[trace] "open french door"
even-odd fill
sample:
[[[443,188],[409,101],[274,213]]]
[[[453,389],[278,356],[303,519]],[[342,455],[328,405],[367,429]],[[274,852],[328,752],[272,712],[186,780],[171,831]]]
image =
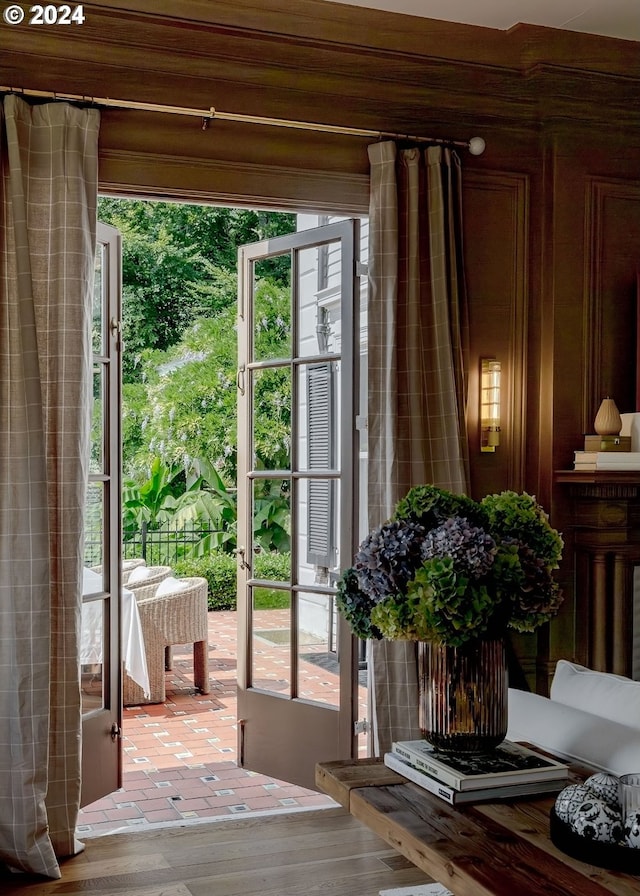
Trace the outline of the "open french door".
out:
[[[358,659],[352,635],[335,608],[336,584],[342,568],[350,563],[357,535],[358,487],[356,439],[359,281],[355,257],[359,244],[359,221],[343,221],[240,248],[239,257],[238,480],[238,763],[244,767],[313,789],[316,762],[353,756],[356,750]]]
[[[92,330],[93,370],[93,409],[91,425],[91,456],[85,521],[84,578],[80,653],[82,698],[82,780],[81,805],[85,806],[120,787],[122,783],[121,741],[122,703],[120,619],[121,568],[120,381],[121,333],[121,237],[115,228],[99,223],[97,233]]]

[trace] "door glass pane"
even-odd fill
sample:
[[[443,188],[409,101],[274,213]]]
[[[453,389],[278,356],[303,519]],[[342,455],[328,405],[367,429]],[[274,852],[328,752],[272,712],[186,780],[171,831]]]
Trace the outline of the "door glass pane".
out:
[[[105,284],[106,247],[102,244],[98,243],[96,248],[93,297],[92,310],[92,346],[94,354],[101,355],[107,354],[104,347],[104,310],[103,300]]]
[[[253,383],[253,463],[256,470],[287,470],[291,468],[291,369],[287,366],[252,371]]]
[[[80,649],[82,713],[86,713],[102,707],[104,703],[103,657],[104,625],[104,610],[107,602],[100,600],[86,601],[82,603]]]
[[[104,535],[104,485],[100,482],[93,482],[88,484],[85,517],[84,566],[90,568],[97,568],[95,572],[102,573]]]
[[[289,553],[291,546],[291,483],[289,479],[258,479],[253,481],[252,487],[253,525],[253,550],[282,553]]]
[[[339,242],[313,247],[297,251],[297,300],[300,308],[297,324],[296,354],[300,357],[306,357],[340,352],[341,323],[340,319],[341,257],[341,248]]]
[[[255,579],[266,580],[270,582],[278,583],[289,586],[291,582],[291,556],[290,551],[279,552],[262,550],[259,544],[255,544],[253,554],[253,576]]]
[[[104,390],[103,381],[104,369],[102,365],[95,365],[93,371],[93,403],[92,407],[90,469],[90,473],[101,473],[104,469],[104,459],[103,455],[104,445],[104,428],[103,405]]]
[[[100,664],[81,664],[81,710],[82,714],[87,714],[97,709],[101,709],[104,705],[104,689],[103,666],[100,662]]]
[[[285,696],[291,696],[291,660],[290,655],[291,633],[291,593],[282,589],[270,588],[250,588],[253,608],[252,621],[251,656],[251,687],[279,693]]]
[[[291,255],[287,253],[258,261],[253,264],[253,295],[254,299],[253,318],[253,359],[259,361],[290,358],[292,354],[291,327]]]
[[[337,707],[340,703],[339,680],[340,673],[337,646],[337,619],[333,595],[299,592],[298,597],[298,676],[297,691],[298,697]]]

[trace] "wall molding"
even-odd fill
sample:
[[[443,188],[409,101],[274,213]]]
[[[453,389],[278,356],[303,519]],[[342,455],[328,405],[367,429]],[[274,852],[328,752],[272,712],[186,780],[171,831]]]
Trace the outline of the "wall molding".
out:
[[[486,208],[491,208],[491,194],[500,193],[507,196],[511,205],[511,219],[506,223],[513,240],[514,250],[511,256],[505,254],[505,263],[509,266],[513,295],[507,327],[501,322],[500,329],[506,329],[508,343],[508,355],[503,360],[503,378],[507,383],[506,400],[507,415],[504,428],[509,427],[506,459],[508,487],[520,491],[526,487],[527,405],[528,360],[529,355],[528,330],[530,308],[529,273],[530,176],[526,173],[483,170],[481,174],[473,170],[465,171],[464,182],[465,187],[474,190],[487,192]]]
[[[610,388],[610,384],[604,381],[603,366],[602,335],[604,331],[604,304],[605,282],[604,261],[607,249],[607,235],[605,227],[605,207],[608,202],[621,200],[639,203],[638,215],[640,219],[640,181],[632,181],[610,178],[587,176],[585,180],[585,234],[583,324],[583,368],[585,372],[585,387],[583,391],[583,432],[591,432],[595,415],[605,391]],[[640,245],[638,251],[638,262],[640,262]]]

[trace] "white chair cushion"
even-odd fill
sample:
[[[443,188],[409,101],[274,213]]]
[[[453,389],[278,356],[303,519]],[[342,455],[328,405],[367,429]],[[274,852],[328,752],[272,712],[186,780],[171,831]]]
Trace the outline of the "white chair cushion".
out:
[[[533,693],[509,689],[508,731],[506,736],[509,740],[529,743],[592,768],[620,775],[640,770],[640,730],[612,721],[604,721],[601,717]]]
[[[585,711],[609,720],[640,729],[640,681],[634,681],[623,676],[598,672],[565,660],[558,660],[550,691],[551,700]],[[640,769],[640,755],[637,767]]]
[[[170,576],[160,582],[157,589],[155,596],[158,597],[169,593],[173,593],[185,590],[190,587],[191,582],[184,580],[180,580]]]
[[[138,566],[133,568],[127,580],[127,585],[143,582],[151,576],[155,574],[153,567],[142,566]]]

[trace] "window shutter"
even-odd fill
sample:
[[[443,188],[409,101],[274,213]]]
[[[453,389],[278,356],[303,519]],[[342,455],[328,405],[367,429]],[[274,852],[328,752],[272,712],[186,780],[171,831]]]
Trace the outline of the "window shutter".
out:
[[[308,464],[310,470],[329,469],[335,466],[334,449],[334,390],[335,386],[333,362],[322,362],[307,366],[307,408]],[[335,566],[337,553],[335,548],[334,517],[335,482],[331,480],[318,480],[310,479],[308,485],[307,526],[308,536],[307,562],[319,567],[330,568]]]

